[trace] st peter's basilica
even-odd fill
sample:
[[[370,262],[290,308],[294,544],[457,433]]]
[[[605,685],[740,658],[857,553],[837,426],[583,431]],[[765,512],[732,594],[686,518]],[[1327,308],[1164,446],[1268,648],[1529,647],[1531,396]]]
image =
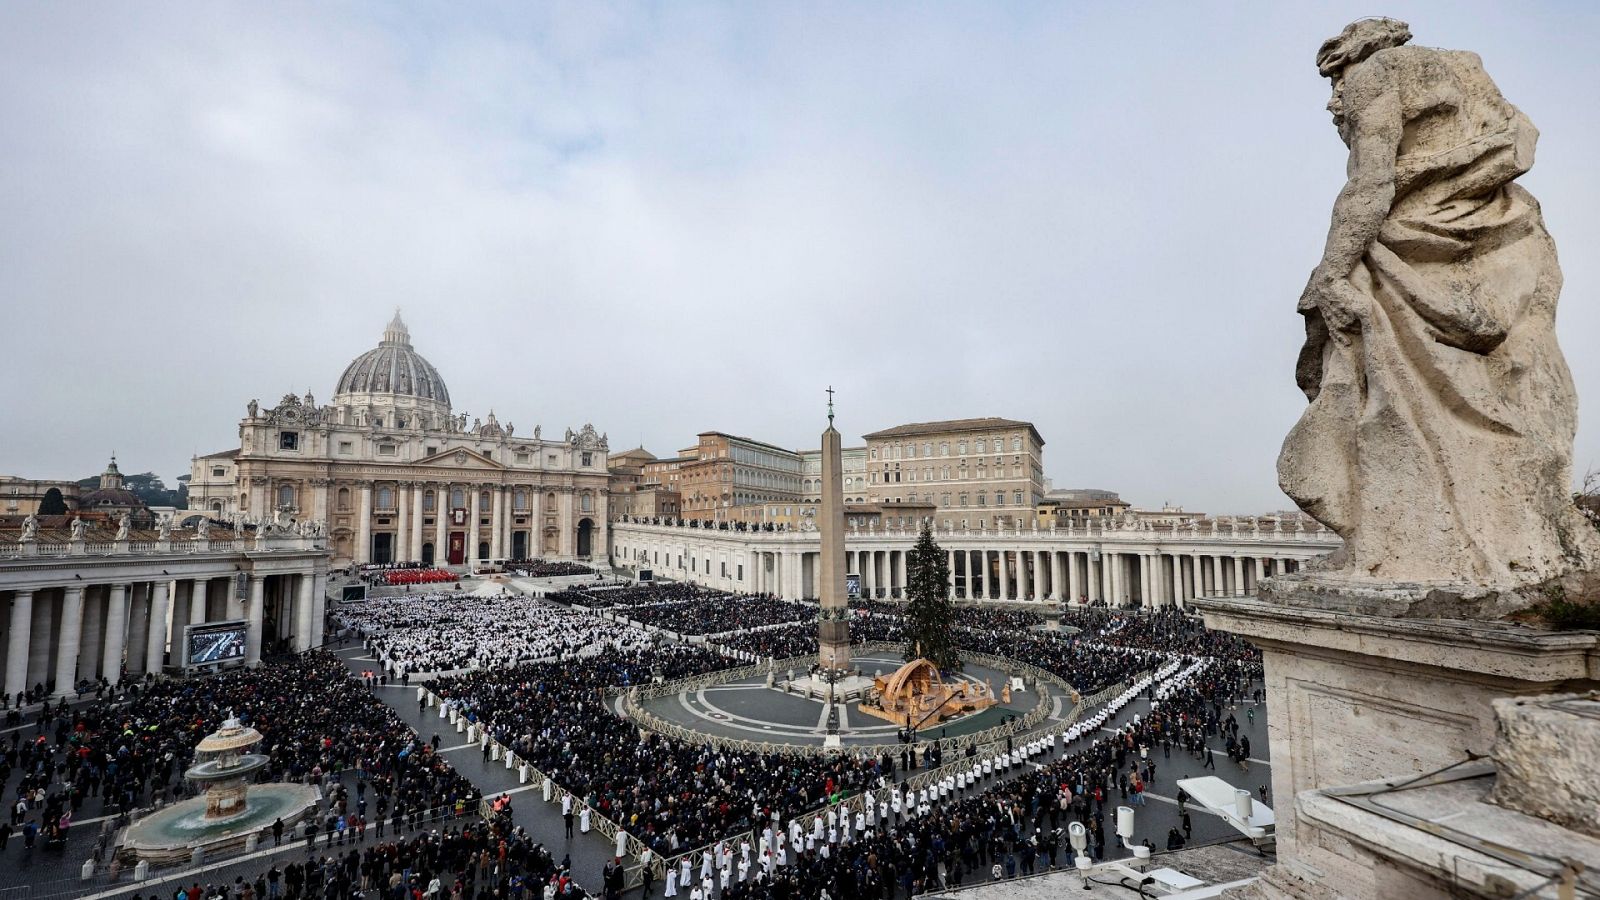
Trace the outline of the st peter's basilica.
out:
[[[352,360],[339,379],[331,404],[318,405],[309,391],[303,398],[288,394],[269,409],[252,400],[240,425],[240,447],[192,460],[189,508],[210,510],[213,517],[263,520],[276,517],[327,523],[334,563],[382,563],[407,560],[460,565],[482,560],[592,556],[605,553],[608,443],[590,424],[548,440],[536,426],[531,435],[517,436],[511,423],[501,424],[492,412],[482,421],[453,413],[448,389],[436,369],[414,349],[406,326],[397,312],[377,346]]]

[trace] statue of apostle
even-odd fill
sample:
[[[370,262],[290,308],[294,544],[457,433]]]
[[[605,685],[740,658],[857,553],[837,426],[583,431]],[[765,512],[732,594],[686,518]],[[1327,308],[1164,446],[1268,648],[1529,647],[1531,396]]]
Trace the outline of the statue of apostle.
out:
[[[1320,73],[1333,81],[1329,110],[1348,151],[1347,182],[1335,202],[1324,254],[1299,301],[1308,336],[1297,367],[1297,381],[1311,403],[1284,443],[1278,464],[1280,485],[1305,511],[1341,535],[1345,547],[1320,565],[1341,578],[1361,581],[1447,583],[1506,589],[1540,583],[1600,562],[1600,540],[1580,520],[1571,498],[1571,456],[1576,420],[1576,393],[1553,328],[1562,275],[1536,199],[1514,181],[1532,167],[1537,130],[1526,116],[1503,98],[1474,53],[1410,46],[1407,24],[1377,17],[1357,21],[1323,44],[1316,60]]]

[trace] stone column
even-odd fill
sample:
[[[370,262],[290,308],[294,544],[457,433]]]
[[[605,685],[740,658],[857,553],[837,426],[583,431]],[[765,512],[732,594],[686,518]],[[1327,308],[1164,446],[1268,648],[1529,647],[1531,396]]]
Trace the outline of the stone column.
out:
[[[908,596],[909,581],[907,551],[902,550],[897,552],[898,560],[898,578],[902,597]]]
[[[247,627],[245,665],[249,667],[260,666],[264,616],[264,585],[266,576],[259,574],[251,574],[249,581],[249,597],[246,606]],[[370,489],[364,487],[364,494]]]
[[[481,505],[482,485],[473,485],[467,494],[468,520],[466,538],[465,559],[469,565],[479,561],[478,545],[481,539],[481,522],[482,512]]]
[[[1152,556],[1148,554],[1139,554],[1134,557],[1139,568],[1138,579],[1140,594],[1139,603],[1140,607],[1149,607],[1153,605],[1153,599],[1151,593],[1152,578],[1151,571]]]
[[[1182,606],[1185,599],[1183,587],[1182,562],[1182,556],[1174,554],[1172,558],[1173,565],[1171,585],[1171,596],[1169,600],[1169,605],[1177,605]]]
[[[189,624],[194,625],[204,624],[207,620],[208,591],[210,580],[206,578],[197,578],[193,583],[189,609]]]
[[[314,576],[310,573],[302,573],[296,577],[297,594],[296,603],[296,628],[293,645],[297,652],[304,652],[312,648],[314,604]]]
[[[1228,592],[1221,555],[1211,555],[1212,564],[1214,588],[1218,596],[1225,596]]]
[[[189,622],[193,590],[193,583],[191,579],[173,582],[171,627],[170,640],[175,647],[181,644],[184,626]]]
[[[422,482],[413,482],[411,490],[411,504],[412,508],[411,527],[411,533],[409,537],[410,551],[409,559],[413,561],[420,561],[422,556],[422,546],[424,542],[424,518],[423,499],[427,484]],[[438,506],[436,494],[435,513],[437,515]],[[437,557],[437,548],[434,555]]]
[[[1070,556],[1064,557],[1062,552],[1055,550],[1049,551],[1051,571],[1050,599],[1058,602],[1066,598],[1064,590],[1066,579],[1064,574],[1065,568],[1065,563],[1070,562]]]
[[[1012,599],[1019,600],[1027,600],[1030,594],[1030,579],[1027,564],[1027,551],[1018,549],[1015,553],[1015,587]]]
[[[16,590],[13,597],[10,611],[4,691],[7,698],[13,701],[18,693],[27,690],[28,663],[31,645],[33,598],[34,590]]]
[[[1093,602],[1101,599],[1102,571],[1104,567],[1104,554],[1102,553],[1099,560],[1095,559],[1092,553],[1085,553],[1084,565],[1085,569],[1085,593],[1089,601]]]
[[[497,486],[491,489],[491,516],[490,557],[495,559],[504,558],[503,545],[503,534],[505,530],[505,514],[504,491],[502,487]]]
[[[410,519],[411,505],[409,492],[413,490],[411,483],[402,481],[396,484],[397,527],[395,533],[393,558],[395,562],[410,561],[417,555],[410,545],[411,524]]]
[[[85,586],[83,613],[77,667],[79,678],[93,680],[99,676],[103,635],[106,613],[108,586],[102,585]]]
[[[145,656],[150,622],[149,606],[153,584],[142,582],[131,585],[129,593],[128,630],[126,642],[126,667],[130,676],[138,677],[144,673]]]
[[[82,625],[83,589],[82,585],[71,585],[64,588],[61,610],[61,626],[57,646],[54,696],[61,697],[72,693],[75,684],[76,666]]]
[[[435,523],[434,550],[435,565],[442,566],[447,565],[448,549],[449,509],[451,490],[450,484],[438,484],[435,489]]]
[[[985,549],[976,551],[979,563],[978,567],[979,599],[984,600],[989,599],[989,578],[988,551]]]
[[[1105,566],[1107,570],[1107,585],[1108,601],[1111,605],[1120,606],[1124,600],[1123,589],[1124,574],[1121,554],[1116,552],[1104,553]]]
[[[168,581],[162,581],[152,584],[151,606],[147,624],[147,637],[144,656],[144,674],[159,675],[162,671],[167,642],[168,606],[170,601]]]
[[[1009,552],[1005,550],[998,550],[997,555],[998,579],[998,598],[1003,601],[1012,599],[1010,583],[1011,579],[1010,567],[1008,558]]]
[[[312,576],[312,611],[311,618],[312,622],[309,643],[312,648],[320,647],[324,642],[324,629],[326,594],[326,572],[315,572]]]
[[[33,605],[33,622],[30,631],[32,636],[29,649],[26,681],[29,687],[43,685],[51,675],[50,659],[55,646],[53,642],[52,625],[54,621],[54,598],[48,591],[42,595],[36,590]]]
[[[562,556],[571,557],[576,556],[575,537],[575,520],[573,515],[574,495],[569,489],[558,495],[558,504],[560,512],[558,524],[559,530],[559,551]]]
[[[356,545],[353,553],[354,563],[363,564],[371,562],[371,530],[372,486],[370,482],[364,482],[360,485],[357,515],[357,526]]]
[[[1235,555],[1232,558],[1234,583],[1232,593],[1237,596],[1243,596],[1246,592],[1246,584],[1244,576],[1244,561],[1242,557]]]
[[[1069,602],[1076,604],[1083,595],[1079,565],[1079,553],[1068,551],[1066,555],[1068,598]]]

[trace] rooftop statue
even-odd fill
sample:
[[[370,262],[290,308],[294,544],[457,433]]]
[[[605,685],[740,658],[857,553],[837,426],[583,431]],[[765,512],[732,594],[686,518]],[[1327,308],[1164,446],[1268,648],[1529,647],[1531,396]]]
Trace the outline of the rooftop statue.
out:
[[[1496,589],[1538,584],[1600,562],[1600,540],[1579,519],[1569,493],[1577,397],[1553,327],[1562,274],[1537,201],[1514,180],[1532,168],[1537,132],[1530,119],[1504,99],[1474,53],[1412,46],[1406,23],[1382,18],[1357,21],[1323,44],[1317,58],[1318,70],[1333,82],[1329,112],[1349,152],[1346,183],[1335,202],[1325,251],[1298,304],[1308,335],[1295,374],[1311,404],[1286,439],[1278,463],[1280,485],[1304,510],[1342,536],[1345,547],[1320,565],[1332,575],[1358,581],[1453,583]]]

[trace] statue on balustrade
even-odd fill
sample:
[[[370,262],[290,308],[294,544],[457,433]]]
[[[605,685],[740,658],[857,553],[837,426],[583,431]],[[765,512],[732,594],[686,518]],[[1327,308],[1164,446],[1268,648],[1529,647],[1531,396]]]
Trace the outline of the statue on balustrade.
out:
[[[20,540],[23,542],[31,542],[36,540],[37,527],[38,523],[37,517],[31,514],[24,518],[21,531]]]
[[[87,523],[81,518],[75,517],[70,524],[70,532],[71,540],[75,542],[81,542],[85,540]]]
[[[1324,253],[1298,303],[1307,334],[1295,375],[1310,404],[1283,444],[1278,466],[1281,487],[1307,512],[1344,538],[1343,548],[1318,566],[1324,572],[1349,581],[1465,584],[1495,591],[1544,583],[1600,562],[1600,538],[1580,520],[1571,498],[1571,459],[1576,419],[1576,392],[1553,328],[1562,276],[1537,200],[1515,181],[1533,166],[1537,130],[1527,117],[1503,97],[1474,53],[1412,46],[1406,23],[1378,17],[1355,22],[1321,46],[1316,65],[1333,84],[1329,111],[1349,154],[1346,183],[1335,201]]]

